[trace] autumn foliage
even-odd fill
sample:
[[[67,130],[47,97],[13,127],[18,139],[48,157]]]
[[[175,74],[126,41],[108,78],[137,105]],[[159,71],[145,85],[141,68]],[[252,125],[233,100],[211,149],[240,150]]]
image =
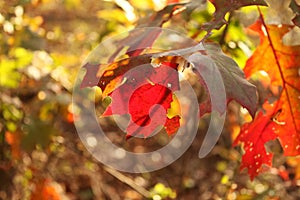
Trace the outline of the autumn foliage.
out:
[[[180,125],[179,122],[180,117],[178,115],[171,118],[166,117],[169,108],[173,99],[172,94],[172,90],[178,90],[179,88],[178,75],[176,70],[178,65],[175,63],[168,63],[164,62],[159,68],[154,68],[150,65],[146,70],[148,76],[144,77],[136,76],[130,77],[131,79],[128,84],[124,84],[115,89],[113,93],[108,94],[112,99],[112,103],[103,114],[103,116],[108,116],[114,114],[122,115],[123,114],[130,113],[132,122],[130,122],[127,128],[127,137],[134,136],[141,133],[145,138],[150,136],[157,127],[162,124],[165,128],[167,133],[170,135],[175,134]],[[152,106],[157,104],[161,105],[163,109]],[[136,73],[142,73],[143,69],[136,71]],[[170,82],[172,86],[166,85]],[[152,84],[153,81],[157,84]],[[152,115],[150,119],[150,115]]]
[[[222,54],[218,48],[210,44],[206,44],[205,37],[200,41],[204,46],[201,52],[195,47],[190,53],[194,60],[193,67],[204,70],[210,62],[215,63],[221,73],[224,83],[228,103],[233,99],[246,108],[253,117],[253,121],[242,126],[241,131],[233,144],[243,143],[244,154],[242,160],[241,169],[247,168],[251,179],[266,169],[265,165],[272,166],[273,155],[264,148],[266,143],[277,138],[281,145],[285,156],[296,156],[300,154],[300,136],[299,132],[300,124],[300,86],[299,77],[300,47],[283,44],[282,37],[296,25],[271,25],[267,24],[259,7],[260,18],[249,29],[258,33],[260,37],[260,44],[248,60],[244,69],[245,77],[233,60]],[[143,53],[143,49],[151,46],[160,33],[156,31],[148,33],[137,39],[130,36],[121,42],[125,42],[131,39],[129,46],[133,51],[127,50],[126,54],[129,58],[119,61],[110,63],[108,66],[87,64],[83,66],[88,70],[80,87],[93,86],[98,86],[102,89],[104,97],[111,96],[112,102],[102,116],[130,114],[131,119],[126,130],[128,137],[141,135],[147,139],[159,125],[164,126],[169,135],[174,134],[180,125],[180,116],[175,116],[171,118],[165,118],[172,101],[172,92],[179,90],[178,77],[173,71],[177,69],[176,56],[173,63],[164,63],[159,67],[153,68],[150,64],[154,58],[173,55],[166,53],[160,55]],[[203,29],[207,30],[207,35],[214,29],[218,29],[227,22],[224,19],[226,13],[231,12],[241,7],[251,5],[266,5],[265,1],[249,1],[211,1],[216,9],[211,22],[204,24]],[[263,99],[264,103],[255,115],[257,107],[257,93],[253,85],[246,80],[251,78],[256,73],[264,71],[270,78],[270,85],[277,88],[279,92]],[[201,116],[210,112],[211,103],[209,97],[205,102],[200,103]],[[133,68],[145,64],[150,65],[145,69],[141,70],[136,74],[132,74],[125,79],[123,75]],[[197,73],[200,82],[208,94],[207,86],[202,75]],[[156,108],[149,110],[156,104],[162,105],[163,109]],[[182,5],[175,7],[172,3],[172,13]],[[203,55],[195,59],[197,51]],[[162,26],[163,20],[156,24]],[[172,85],[172,88],[168,88],[168,84]],[[149,112],[154,119],[150,119]],[[196,62],[205,62],[200,64]],[[122,50],[121,46],[118,51]]]
[[[292,199],[299,199],[300,173],[300,0],[121,0],[115,1],[71,0],[60,1],[54,0],[22,0],[0,1],[0,186],[0,199],[48,200],[81,199]],[[130,165],[137,163],[136,170],[142,169],[136,161],[128,162],[127,152],[134,154],[154,153],[146,162],[165,163],[169,164],[156,171],[139,174],[124,173],[108,167],[98,160],[120,159],[125,167],[136,169]],[[119,148],[110,154],[94,157],[103,146],[103,142],[85,120],[101,127],[107,140]],[[192,144],[170,165],[169,160],[175,151],[165,157],[156,151],[168,145],[177,150],[188,141]],[[199,148],[206,147],[205,138],[216,140],[213,148],[208,156],[200,157]],[[225,123],[213,119],[216,115],[223,117]],[[95,121],[90,119],[86,113],[95,113]],[[91,105],[96,109],[84,110],[86,105]],[[94,95],[84,95],[92,90]],[[190,141],[191,133],[196,133]],[[207,134],[209,127],[213,131]],[[186,88],[192,90],[185,93]]]
[[[299,64],[300,60],[300,46],[288,46],[283,44],[282,38],[293,26],[285,25],[267,25],[262,18],[250,27],[251,29],[259,33],[261,41],[255,52],[249,59],[244,69],[247,78],[260,71],[266,72],[269,76],[271,81],[270,84],[279,88],[278,94],[274,94],[275,100],[270,104],[271,98],[265,100],[265,102],[262,109],[252,123],[243,126],[242,131],[239,137],[236,141],[241,141],[245,143],[244,147],[246,152],[243,157],[242,168],[247,167],[252,178],[255,177],[262,168],[262,164],[272,166],[272,155],[266,152],[264,145],[271,140],[278,138],[283,150],[285,156],[296,156],[300,154],[300,103],[299,99],[300,93]]]

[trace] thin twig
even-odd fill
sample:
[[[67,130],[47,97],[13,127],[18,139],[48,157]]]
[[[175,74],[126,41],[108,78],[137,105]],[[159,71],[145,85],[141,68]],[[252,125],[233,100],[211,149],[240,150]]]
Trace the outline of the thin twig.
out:
[[[232,17],[232,12],[230,12],[229,15],[228,20],[222,33],[219,43],[221,46],[225,43],[225,38],[227,34],[229,25]]]
[[[122,182],[126,184],[135,190],[146,198],[150,198],[151,196],[150,192],[148,190],[141,186],[137,184],[130,178],[121,173],[114,169],[104,166],[103,169],[110,174]]]

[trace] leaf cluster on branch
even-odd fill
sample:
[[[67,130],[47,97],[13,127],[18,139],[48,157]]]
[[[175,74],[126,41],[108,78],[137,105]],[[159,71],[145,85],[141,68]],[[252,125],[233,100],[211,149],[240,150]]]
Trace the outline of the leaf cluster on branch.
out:
[[[180,115],[168,116],[168,112],[174,99],[172,93],[179,89],[179,79],[178,74],[172,72],[179,70],[180,59],[179,54],[184,56],[192,66],[203,73],[197,73],[199,82],[209,94],[205,80],[205,72],[216,68],[222,76],[226,93],[227,103],[234,100],[247,109],[254,120],[243,125],[239,134],[232,145],[243,143],[244,154],[242,158],[241,169],[247,168],[249,174],[252,179],[265,169],[265,165],[272,166],[272,153],[266,150],[265,144],[271,140],[278,139],[286,156],[296,156],[300,154],[300,45],[284,44],[286,40],[291,41],[293,36],[286,35],[299,26],[299,5],[293,0],[287,5],[286,10],[292,14],[287,25],[285,20],[276,19],[278,24],[272,24],[272,8],[280,6],[280,2],[257,0],[228,1],[218,0],[210,0],[215,9],[212,19],[202,25],[201,30],[206,32],[201,40],[195,45],[182,47],[172,51],[152,53],[147,53],[147,48],[152,46],[161,33],[158,29],[152,29],[139,35],[131,34],[124,39],[120,40],[118,48],[110,58],[108,64],[94,63],[87,63],[83,66],[87,71],[80,87],[97,86],[101,88],[104,98],[108,96],[113,99],[102,116],[129,114],[131,119],[126,130],[128,138],[132,136],[141,135],[146,138],[159,126],[163,126],[169,135],[175,134],[180,125]],[[225,20],[227,14],[249,5],[256,5],[259,16],[257,20],[249,29],[260,34],[260,43],[252,55],[247,61],[243,72],[233,59],[224,54],[218,45],[208,42],[209,38],[213,31],[228,25],[229,21]],[[193,12],[200,3],[191,2],[189,3],[174,3],[167,6],[150,17],[147,23],[140,24],[136,27],[160,27],[177,15]],[[257,73],[265,73],[270,79],[269,85],[277,87],[277,91],[266,97],[262,94],[257,93],[256,87],[247,81]],[[152,124],[143,132],[139,132],[139,127],[147,126],[151,121],[149,111],[152,106],[158,104],[164,109],[153,109],[160,123]],[[200,116],[211,112],[211,105],[210,98],[208,98],[199,104],[201,112]],[[144,69],[125,77],[125,73],[140,65],[148,65]],[[118,59],[117,54],[126,48],[126,59]],[[153,67],[152,62],[161,62],[160,67]],[[263,105],[258,105],[258,96],[263,99]],[[224,107],[217,108],[220,113],[224,112]]]

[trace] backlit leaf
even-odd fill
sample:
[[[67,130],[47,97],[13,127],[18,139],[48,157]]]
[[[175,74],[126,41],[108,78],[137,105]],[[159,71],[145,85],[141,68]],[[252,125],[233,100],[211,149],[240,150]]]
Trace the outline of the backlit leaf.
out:
[[[272,108],[266,108],[266,114],[259,113],[252,123],[245,125],[242,130],[241,135],[249,134],[242,137],[258,137],[272,139],[276,136],[280,142],[281,145],[286,156],[293,156],[300,155],[300,100],[299,102],[300,92],[299,64],[300,62],[300,46],[285,46],[282,42],[282,37],[293,27],[286,25],[266,25],[262,19],[254,24],[251,28],[259,33],[261,40],[260,44],[252,56],[248,61],[244,70],[247,77],[250,77],[251,75],[260,71],[265,71],[270,76],[272,86],[277,86],[281,89],[277,100],[273,104]],[[243,164],[243,166],[248,167],[248,172],[252,178],[258,174],[254,172],[249,168],[249,164]],[[253,151],[257,152],[262,150],[263,144],[256,144],[257,147]],[[270,157],[262,162],[269,164],[270,162]],[[250,155],[246,153],[243,157],[244,161]],[[237,140],[244,142],[240,137]],[[259,125],[260,129],[255,128]],[[272,124],[272,128],[270,128],[270,124]],[[267,103],[266,102],[264,106],[265,108]]]
[[[240,168],[241,170],[247,167],[251,180],[256,176],[263,171],[263,164],[265,165],[272,166],[272,160],[273,156],[270,152],[266,152],[265,145],[268,141],[276,139],[276,135],[275,135],[274,131],[276,124],[270,119],[274,116],[275,110],[274,106],[270,105],[266,102],[265,108],[267,113],[265,115],[261,110],[258,114],[255,119],[252,123],[245,124],[242,128],[239,135],[235,140],[233,145],[236,146],[240,142],[244,143],[243,148],[245,152],[242,158],[242,162]]]
[[[172,92],[179,89],[178,75],[177,70],[177,63],[162,63],[161,67],[154,68],[149,64],[146,68],[140,69],[126,77],[126,82],[120,86],[108,95],[112,98],[112,102],[102,116],[107,116],[116,114],[121,115],[130,113],[131,118],[126,130],[127,134],[127,137],[138,135],[142,135],[145,137],[149,137],[158,126],[164,126],[168,134],[171,135],[176,132],[180,125],[179,122],[180,116],[174,116],[171,118],[167,118],[167,111],[170,107],[171,102],[173,101]],[[157,107],[158,104],[161,107]]]
[[[112,111],[110,106],[106,111],[104,115],[121,114],[130,113],[134,124],[141,118],[143,122],[138,125],[148,125],[149,118],[148,114],[149,110],[153,104],[161,104],[166,111],[169,108],[172,101],[172,91],[177,90],[177,86],[170,91],[165,84],[166,88],[153,84],[154,80],[162,82],[161,79],[173,86],[178,84],[178,75],[174,76],[171,70],[162,71],[169,68],[162,66],[154,69],[150,63],[154,60],[162,63],[169,59],[174,60],[181,59],[175,55],[190,55],[188,60],[197,68],[196,73],[200,72],[199,76],[200,84],[205,87],[208,82],[214,84],[213,88],[219,89],[212,94],[206,89],[208,95],[215,95],[214,100],[218,100],[214,104],[219,113],[224,113],[226,109],[226,104],[232,100],[236,101],[249,110],[249,112],[253,117],[256,110],[257,98],[255,86],[250,83],[246,80],[243,72],[234,61],[223,53],[218,45],[206,44],[203,46],[201,42],[200,44],[192,47],[168,52],[135,56],[128,58],[106,65],[95,65],[87,63],[84,67],[88,69],[80,87],[92,86],[96,86],[100,87],[103,93],[103,97],[111,96],[113,100],[111,105],[117,109]],[[201,103],[200,108],[200,116],[211,111],[211,107],[210,96],[206,101]],[[131,74],[132,80],[123,75],[128,72],[132,73],[136,67],[140,66],[148,64],[147,70],[136,73],[136,75]],[[153,94],[157,95],[161,95],[158,100],[165,98],[167,103],[164,105],[153,99]],[[220,72],[220,81],[214,81],[213,79],[216,72]],[[227,99],[219,98],[220,92],[225,92]],[[177,130],[180,121],[172,119],[175,124],[175,130]],[[170,125],[166,129],[169,134],[175,131],[170,131]],[[135,88],[137,84],[145,84],[140,88]],[[224,84],[225,91],[221,90],[220,84]],[[151,131],[143,136],[148,137],[153,130],[148,129]],[[132,98],[129,91],[135,91]],[[148,101],[148,107],[142,103]],[[136,132],[133,127],[129,132]],[[126,108],[129,101],[129,110]],[[170,124],[170,120],[165,123]],[[161,116],[165,116],[164,112]],[[201,52],[197,53],[202,48]]]
[[[122,78],[123,74],[124,74],[131,69],[137,66],[149,63],[151,63],[151,55],[143,55],[139,56],[136,56],[118,61],[119,62],[114,62],[108,65],[103,65],[86,63],[82,68],[86,68],[86,73],[83,80],[81,84],[81,88],[87,87],[98,86],[102,89],[103,94],[104,98],[108,94],[112,92],[120,82]]]

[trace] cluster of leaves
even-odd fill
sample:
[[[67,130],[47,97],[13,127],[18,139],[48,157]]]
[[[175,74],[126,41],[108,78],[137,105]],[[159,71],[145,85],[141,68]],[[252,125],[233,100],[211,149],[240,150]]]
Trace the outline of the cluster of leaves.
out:
[[[298,11],[292,21],[295,24],[280,24],[276,25],[268,24],[262,11],[258,8],[260,16],[256,23],[250,28],[259,33],[261,41],[254,53],[247,61],[244,71],[246,76],[232,59],[222,54],[220,48],[205,42],[214,29],[220,29],[226,22],[225,17],[226,13],[234,11],[242,7],[252,5],[260,5],[267,6],[265,1],[248,0],[238,1],[211,1],[216,10],[211,21],[202,25],[201,30],[207,32],[197,46],[191,46],[189,51],[178,49],[175,54],[171,52],[152,54],[142,53],[146,48],[150,47],[159,35],[159,31],[150,31],[139,37],[130,35],[121,41],[116,53],[108,60],[112,62],[108,65],[86,63],[84,67],[87,71],[81,86],[99,86],[103,92],[103,97],[111,96],[112,102],[103,115],[107,116],[115,114],[130,114],[131,120],[126,130],[128,138],[138,134],[148,138],[157,126],[164,126],[169,135],[174,134],[180,125],[179,120],[179,114],[164,121],[162,117],[157,121],[161,122],[148,127],[151,121],[149,110],[154,104],[161,104],[164,109],[163,113],[154,109],[154,112],[160,112],[157,116],[166,115],[171,106],[172,98],[172,91],[179,90],[178,81],[178,76],[174,75],[168,68],[178,69],[179,60],[177,56],[179,52],[185,55],[187,59],[197,70],[204,71],[215,66],[221,73],[224,83],[228,103],[232,100],[236,101],[248,110],[254,121],[244,125],[234,143],[236,146],[240,141],[244,144],[243,148],[245,152],[242,159],[241,169],[247,168],[251,179],[258,175],[264,169],[263,165],[272,165],[272,154],[265,149],[265,144],[269,141],[278,138],[286,156],[296,156],[300,154],[300,136],[299,132],[300,124],[300,109],[299,54],[300,46],[283,45],[283,37],[297,25]],[[153,26],[162,27],[167,20],[180,12],[195,9],[195,3],[173,3],[152,16],[150,22],[142,26]],[[277,92],[265,97],[264,94],[259,94],[264,103],[257,112],[258,99],[255,87],[245,79],[262,70],[270,77],[270,85],[278,87]],[[148,70],[141,71],[128,77],[123,76],[126,72],[142,64],[149,64]],[[211,112],[210,98],[207,98],[204,102],[200,103],[201,115]],[[128,58],[119,61],[115,56],[125,47],[125,43],[129,47],[125,54]],[[151,64],[156,58],[160,58],[162,65],[154,68]],[[208,93],[204,75],[199,76],[199,81]],[[299,6],[293,0],[289,7],[295,12]],[[162,62],[171,56],[171,62]],[[148,126],[141,132],[140,127]],[[219,108],[220,113],[224,112],[223,108]],[[171,84],[173,88],[168,88],[167,84]],[[135,85],[144,85],[136,89]]]
[[[111,96],[113,100],[111,105],[105,111],[104,116],[115,114],[125,114],[129,112],[133,122],[140,126],[144,126],[150,123],[149,109],[156,104],[162,105],[166,112],[170,107],[172,100],[171,90],[174,91],[179,90],[179,77],[167,68],[172,68],[178,71],[178,56],[173,56],[175,52],[168,52],[152,54],[142,54],[145,49],[151,47],[152,44],[160,34],[160,30],[155,29],[146,32],[141,36],[137,38],[134,34],[129,33],[129,36],[118,42],[122,45],[118,46],[117,52],[108,60],[114,60],[117,53],[129,46],[125,53],[129,58],[113,62],[109,65],[101,64],[93,64],[87,63],[83,66],[87,71],[80,87],[93,86],[97,86],[101,88],[103,92],[103,97]],[[245,80],[243,73],[235,62],[231,59],[223,54],[218,46],[207,43],[200,42],[200,45],[195,45],[188,50],[184,49],[178,49],[175,54],[182,54],[182,56],[188,56],[186,60],[190,60],[191,64],[200,70],[204,70],[211,63],[215,64],[221,74],[224,81],[227,98],[227,101],[236,100],[249,110],[253,116],[256,108],[257,99],[255,87]],[[152,17],[153,21],[149,25],[162,27],[165,21],[161,18],[162,14],[167,14],[171,16],[178,10],[194,4],[172,4]],[[168,119],[164,125],[169,135],[175,133],[179,125],[179,118],[177,115],[176,120]],[[127,136],[141,134],[148,138],[156,127],[145,132],[138,131],[129,127],[133,124],[129,124]],[[143,70],[125,77],[123,75],[131,69],[144,64],[149,64],[147,70]],[[201,116],[210,111],[210,98],[200,105],[202,108]],[[162,65],[158,67],[154,67],[150,64],[158,57]],[[205,77],[199,77],[199,81],[207,89],[205,81]],[[208,36],[211,31],[211,26],[207,27]],[[165,60],[170,59],[171,55],[171,62],[162,62]],[[224,108],[219,108],[220,113],[224,112]],[[134,91],[132,96],[127,92]],[[136,85],[144,85],[136,89]],[[111,107],[116,107],[116,110],[112,111]],[[206,65],[199,64],[202,60]],[[168,90],[168,84],[173,85]],[[127,108],[126,102],[129,102],[129,108]]]
[[[244,125],[239,136],[236,141],[240,141],[244,142],[245,155],[243,156],[242,168],[247,167],[252,179],[262,170],[262,164],[272,165],[272,154],[266,151],[264,145],[269,141],[278,138],[283,150],[285,156],[296,156],[300,154],[300,133],[299,128],[300,120],[299,116],[300,104],[299,97],[300,93],[299,70],[298,62],[300,58],[299,55],[300,46],[287,46],[282,43],[282,38],[289,30],[293,26],[284,25],[280,26],[272,25],[266,25],[263,18],[250,28],[260,33],[261,41],[260,45],[256,50],[251,58],[247,62],[245,69],[244,67],[245,74],[249,77],[255,73],[261,71],[267,72],[270,77],[270,84],[279,87],[278,94],[274,94],[274,96],[268,97],[253,122],[249,124]]]
[[[248,184],[245,176],[237,176],[233,173],[238,166],[238,149],[226,149],[220,141],[214,153],[219,152],[217,156],[212,156],[206,160],[194,160],[191,165],[182,165],[181,161],[163,170],[143,175],[129,175],[135,180],[120,182],[104,169],[102,165],[89,157],[75,133],[70,103],[72,84],[80,64],[90,50],[106,37],[137,27],[147,26],[173,28],[182,31],[183,26],[187,34],[197,41],[199,45],[182,44],[177,50],[190,59],[193,67],[202,70],[214,66],[220,71],[225,83],[227,101],[235,100],[248,109],[252,116],[255,116],[254,121],[243,126],[233,145],[243,143],[244,152],[241,168],[248,168],[251,179],[264,170],[264,164],[272,165],[272,153],[265,148],[267,141],[279,138],[285,156],[298,155],[299,121],[299,70],[296,65],[299,61],[299,40],[297,34],[299,23],[299,1],[292,0],[282,6],[270,1],[269,7],[262,7],[261,19],[250,28],[259,34],[262,42],[257,49],[245,34],[239,15],[252,9],[257,11],[257,7],[243,7],[250,5],[267,5],[263,0],[246,0],[238,1],[206,0],[181,3],[177,0],[159,1],[146,0],[112,1],[74,0],[58,1],[54,0],[32,1],[17,0],[7,1],[0,0],[0,175],[0,199],[140,199],[144,196],[150,198],[213,198],[212,194],[221,197],[232,194],[241,198],[250,198],[268,191],[270,196],[290,196],[278,189],[278,185],[293,191],[293,184],[285,184],[276,176],[271,179],[263,177]],[[153,129],[159,126],[165,127],[165,131],[172,137],[182,123],[178,102],[173,92],[180,89],[177,70],[186,72],[192,68],[182,64],[182,59],[174,55],[174,51],[148,54],[146,47],[150,47],[157,41],[161,32],[153,30],[140,35],[130,35],[124,40],[120,40],[117,51],[109,59],[108,64],[88,63],[84,66],[87,71],[82,87],[98,85],[102,90],[102,97],[112,97],[111,103],[106,109],[104,115],[129,113],[132,119],[126,130],[128,137],[135,136],[140,133],[135,124],[145,128],[142,137],[149,137]],[[295,181],[300,179],[299,158],[289,157],[284,164],[289,171],[285,171],[281,160],[277,171],[284,181],[290,181],[291,172],[295,174]],[[146,64],[145,72],[138,75],[131,74],[131,82],[124,83],[124,74],[140,64]],[[270,18],[267,12],[273,7],[279,10],[282,16],[289,16],[290,22],[283,21],[274,25],[274,11]],[[137,189],[129,190],[126,183],[138,182],[149,190],[148,195],[138,194]],[[201,116],[210,111],[209,95],[200,102]],[[205,77],[197,76],[197,82],[206,90]],[[186,162],[198,151],[198,146],[187,153]],[[246,80],[244,74],[230,57],[234,58],[241,68],[247,62],[244,72],[250,83]],[[160,123],[149,127],[153,116],[157,116]],[[162,104],[160,109],[152,109],[153,115],[147,111],[155,104]],[[249,60],[245,53],[249,56],[247,49],[256,50]],[[223,53],[218,45],[213,45],[211,41],[218,42],[229,57]],[[134,83],[140,86],[129,96],[127,92],[134,89]],[[257,190],[257,182],[265,185],[262,191]],[[256,112],[257,98],[254,82],[258,89],[258,109]],[[152,63],[163,63],[158,67],[153,68]],[[124,57],[118,57],[119,53],[126,52]],[[112,129],[113,125],[107,122],[107,128]],[[129,139],[127,144],[132,144],[135,139]],[[219,111],[223,112],[225,108],[220,106]],[[235,183],[239,183],[239,188],[234,187]],[[129,107],[123,103],[129,101]]]

